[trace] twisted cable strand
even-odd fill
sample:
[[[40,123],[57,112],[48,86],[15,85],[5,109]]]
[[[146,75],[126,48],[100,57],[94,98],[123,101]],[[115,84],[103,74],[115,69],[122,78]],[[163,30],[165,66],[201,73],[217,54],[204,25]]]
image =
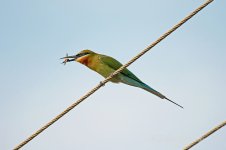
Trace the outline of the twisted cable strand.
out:
[[[209,136],[221,128],[226,125],[226,120],[220,124],[209,131],[202,136],[196,140],[194,141],[183,149],[184,150],[189,150],[190,149],[201,141],[208,137]]]
[[[127,63],[121,67],[117,70],[95,87],[88,92],[74,103],[67,108],[62,112],[46,124],[38,130],[35,132],[25,140],[15,147],[14,150],[18,150],[19,149],[25,145],[42,132],[58,120],[83,101],[99,89],[105,84],[112,78],[139,58],[143,55],[160,42],[173,32],[187,21],[195,15],[205,7],[212,2],[214,1],[212,0],[208,0],[203,4],[182,20],[165,33],[159,38],[157,40],[147,47],[140,53],[132,59]]]

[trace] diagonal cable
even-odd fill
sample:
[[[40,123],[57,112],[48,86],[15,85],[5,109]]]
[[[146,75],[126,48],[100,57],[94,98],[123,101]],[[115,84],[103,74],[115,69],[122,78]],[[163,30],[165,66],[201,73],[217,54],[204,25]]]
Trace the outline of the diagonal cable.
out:
[[[226,125],[226,120],[224,121],[223,122],[212,129],[210,130],[199,138],[191,143],[192,144],[187,145],[183,150],[189,150],[190,149],[197,144],[208,137],[209,136],[220,129]]]
[[[139,58],[143,55],[160,42],[173,32],[182,25],[195,15],[205,7],[209,4],[215,0],[207,0],[207,1],[196,9],[182,20],[161,36],[155,41],[147,47],[136,56],[133,58],[127,63],[121,67],[108,77],[95,87],[89,91],[74,103],[67,108],[62,112],[46,124],[39,129],[18,145],[14,148],[14,150],[18,150],[19,149],[25,145],[42,132],[58,120],[62,117],[79,104],[95,92],[103,86],[112,78],[119,73],[124,69],[130,65]]]

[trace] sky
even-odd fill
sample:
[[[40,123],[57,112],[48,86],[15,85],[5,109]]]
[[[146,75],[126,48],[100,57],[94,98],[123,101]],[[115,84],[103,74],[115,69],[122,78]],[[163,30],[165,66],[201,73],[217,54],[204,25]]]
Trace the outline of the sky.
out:
[[[124,64],[205,1],[198,1],[176,0],[169,1],[157,0],[141,0],[137,1],[121,0],[108,1],[100,0],[41,0],[37,1],[19,0],[0,0],[0,50],[1,54],[0,65],[1,69],[0,80],[1,97],[0,102],[0,149],[4,150],[11,149],[24,140],[30,135],[60,113],[79,98],[103,80],[101,76],[78,63],[71,62],[64,66],[59,58],[64,57],[66,53],[73,55],[84,49],[90,49],[96,52],[114,57]],[[176,102],[184,106],[182,109],[143,90],[121,84],[108,83],[103,87],[22,148],[26,150],[59,150],[63,149],[72,150],[76,149],[83,150],[123,150],[127,149],[134,150],[140,149],[145,150],[170,150],[181,149],[215,126],[222,122],[226,119],[226,102],[225,98],[226,80],[226,28],[225,1],[215,1],[197,15],[129,67],[132,72],[144,82]],[[196,146],[191,150],[210,150],[214,149],[221,150],[226,149],[226,126]]]

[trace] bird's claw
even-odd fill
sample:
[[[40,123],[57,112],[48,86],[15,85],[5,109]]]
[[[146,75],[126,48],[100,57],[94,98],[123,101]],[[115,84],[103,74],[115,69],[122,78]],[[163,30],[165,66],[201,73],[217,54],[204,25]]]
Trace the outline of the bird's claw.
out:
[[[100,85],[103,86],[105,86],[105,83],[102,82],[104,81],[100,81]]]

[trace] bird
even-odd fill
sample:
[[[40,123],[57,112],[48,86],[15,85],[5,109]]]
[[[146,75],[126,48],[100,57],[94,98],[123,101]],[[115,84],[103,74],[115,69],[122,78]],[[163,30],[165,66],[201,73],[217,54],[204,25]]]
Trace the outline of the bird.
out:
[[[122,66],[122,64],[118,61],[112,57],[94,52],[90,50],[86,49],[85,49],[75,55],[70,56],[66,55],[67,56],[60,59],[64,59],[63,64],[65,64],[68,62],[75,61],[80,63],[86,66],[90,69],[98,73],[105,78],[106,78]],[[114,83],[122,83],[143,89],[157,96],[162,99],[165,99],[178,106],[182,108],[184,107],[171,100],[164,95],[154,89],[148,85],[143,82],[129,70],[126,68],[119,73],[109,80]]]

